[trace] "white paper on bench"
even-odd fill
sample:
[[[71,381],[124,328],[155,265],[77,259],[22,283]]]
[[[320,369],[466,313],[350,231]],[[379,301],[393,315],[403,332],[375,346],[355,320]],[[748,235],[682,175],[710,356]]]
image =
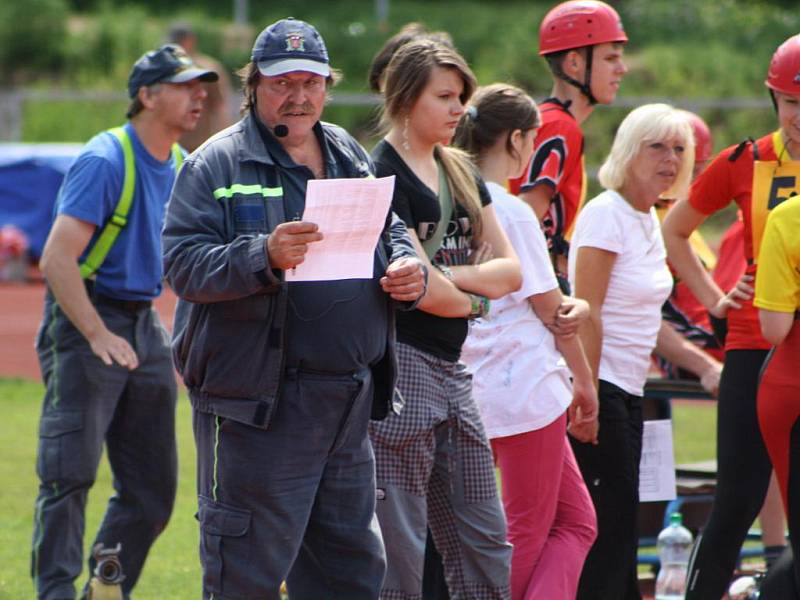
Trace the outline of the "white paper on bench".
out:
[[[640,502],[672,500],[676,498],[676,483],[671,420],[653,420],[644,422],[639,488]]]

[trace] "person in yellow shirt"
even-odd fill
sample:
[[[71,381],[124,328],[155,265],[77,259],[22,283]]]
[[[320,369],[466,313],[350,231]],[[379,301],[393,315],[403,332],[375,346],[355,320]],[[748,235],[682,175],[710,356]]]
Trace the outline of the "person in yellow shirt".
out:
[[[797,357],[800,350],[800,327],[798,323],[800,304],[800,235],[800,197],[795,196],[773,209],[768,218],[760,250],[754,304],[759,310],[759,319],[763,337],[775,347],[768,357],[763,370],[758,393],[757,405],[760,429],[778,480],[788,523],[793,555],[800,558],[800,495],[800,480],[791,473],[800,467],[800,378],[797,368]],[[794,559],[793,565],[795,589],[800,589],[800,564]]]

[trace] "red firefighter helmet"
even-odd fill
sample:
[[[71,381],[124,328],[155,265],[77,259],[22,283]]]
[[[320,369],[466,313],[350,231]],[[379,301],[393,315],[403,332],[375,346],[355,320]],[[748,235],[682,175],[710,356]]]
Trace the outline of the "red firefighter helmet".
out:
[[[778,47],[773,55],[765,82],[766,86],[774,91],[795,95],[800,95],[800,33],[788,39]]]
[[[709,160],[712,156],[713,152],[713,142],[711,133],[709,128],[705,121],[698,115],[689,111],[684,111],[693,131],[695,143],[695,161],[700,162]]]
[[[545,55],[566,50],[605,43],[628,41],[620,18],[616,10],[604,2],[597,0],[569,0],[558,5],[549,11],[541,22],[539,36],[539,55]]]

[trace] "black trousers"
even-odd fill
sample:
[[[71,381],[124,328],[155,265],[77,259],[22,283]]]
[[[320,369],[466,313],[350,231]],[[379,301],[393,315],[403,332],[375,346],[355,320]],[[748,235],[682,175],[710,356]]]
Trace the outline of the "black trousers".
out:
[[[595,445],[580,442],[570,438],[577,461],[592,498],[597,514],[598,536],[587,557],[581,576],[577,598],[581,600],[637,600],[641,598],[637,577],[639,463],[641,457],[643,422],[641,397],[630,394],[612,383],[600,380],[598,393],[600,410],[599,415],[599,443]]]
[[[771,476],[771,465],[759,427],[756,404],[759,375],[767,350],[730,350],[726,354],[719,390],[717,427],[717,484],[712,511],[707,525],[697,540],[689,566],[686,600],[705,600],[721,597],[726,592],[748,530],[762,507]]]
[[[759,599],[762,600],[797,600],[800,596],[798,581],[794,561],[793,545],[785,549],[783,553],[770,570],[761,585]]]
[[[443,564],[441,556],[435,546],[430,530],[428,529],[425,550],[425,559],[423,572],[422,595],[422,600],[449,600],[450,597],[445,578]]]

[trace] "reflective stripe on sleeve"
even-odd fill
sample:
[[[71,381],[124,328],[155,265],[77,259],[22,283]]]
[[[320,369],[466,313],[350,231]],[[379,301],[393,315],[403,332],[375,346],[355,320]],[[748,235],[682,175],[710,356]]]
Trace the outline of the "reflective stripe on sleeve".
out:
[[[264,197],[283,197],[283,187],[277,187],[273,188],[267,187],[263,187],[257,184],[249,185],[239,184],[235,184],[226,188],[219,188],[213,191],[213,195],[215,199],[230,198],[235,194],[252,195],[260,195]]]

